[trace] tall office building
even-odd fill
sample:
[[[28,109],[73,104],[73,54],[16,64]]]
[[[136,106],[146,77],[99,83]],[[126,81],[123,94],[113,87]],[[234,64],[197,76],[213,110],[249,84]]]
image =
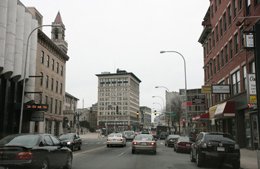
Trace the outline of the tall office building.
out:
[[[116,73],[105,72],[97,75],[98,79],[98,105],[97,124],[99,128],[107,128],[109,132],[114,131],[120,131],[128,129],[135,129],[139,126],[138,120],[139,122],[139,85],[141,80],[132,73],[122,70],[117,69]]]

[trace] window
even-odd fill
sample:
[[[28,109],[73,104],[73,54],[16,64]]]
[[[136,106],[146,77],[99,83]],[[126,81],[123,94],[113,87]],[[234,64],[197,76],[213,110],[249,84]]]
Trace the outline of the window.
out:
[[[255,62],[254,61],[250,63],[249,64],[249,73],[255,73]]]
[[[228,58],[228,53],[227,44],[224,48],[225,62],[226,63],[228,63],[229,59]]]
[[[40,75],[41,73],[40,84],[42,87],[43,83],[43,73],[41,71]]]
[[[50,113],[53,113],[53,98],[50,98]]]
[[[236,33],[234,37],[234,51],[236,55],[238,52],[238,47],[239,43],[238,34]]]
[[[215,75],[216,71],[216,59],[214,59],[213,62],[213,72]]]
[[[225,62],[224,59],[224,54],[223,50],[221,50],[220,55],[221,63],[221,67],[223,67]]]
[[[215,6],[215,13],[217,10],[217,0],[215,0],[215,4],[214,2]]]
[[[226,12],[223,14],[223,27],[224,33],[227,29],[227,25]]]
[[[230,25],[231,24],[232,16],[231,6],[228,6],[228,25]]]
[[[51,82],[51,89],[53,92],[54,84],[54,79],[52,77]]]
[[[55,114],[59,114],[57,112],[58,103],[57,99],[55,99]]]
[[[212,35],[212,39],[213,47],[215,47],[215,32],[213,30]]]
[[[260,0],[255,0],[256,5],[257,4],[260,4]]]
[[[52,69],[54,72],[54,63],[55,63],[54,59],[52,59]]]
[[[212,19],[214,15],[213,12],[214,14],[213,9],[213,5],[211,5],[210,10],[211,17]]]
[[[44,51],[41,51],[41,63],[44,64]]]
[[[62,94],[63,88],[63,86],[61,82],[60,84],[60,94]]]
[[[60,101],[59,108],[59,114],[61,114],[62,110],[62,101]]]
[[[233,56],[233,51],[232,42],[232,38],[229,42],[229,55],[231,59]]]
[[[240,33],[240,49],[242,49],[244,45],[244,41],[243,32],[243,27],[241,27],[239,31]]]
[[[232,83],[232,93],[233,95],[237,94],[241,92],[240,85],[240,73],[241,72],[237,71],[231,75]]]
[[[217,69],[219,72],[220,68],[220,58],[218,54],[217,56]]]
[[[57,68],[56,72],[59,73],[59,63],[57,61],[56,66],[56,70]]]
[[[213,74],[213,69],[212,62],[210,62],[210,76],[214,75]]]
[[[222,25],[223,27],[222,17],[219,22],[220,34],[221,37],[223,34],[223,30]]]
[[[58,81],[56,81],[56,93],[58,93]]]
[[[47,76],[46,74],[46,88],[48,88],[49,78],[48,74]]]
[[[247,87],[247,80],[246,76],[247,78],[247,73],[246,66],[244,66],[242,67],[243,71],[243,89],[241,90],[245,91]]]
[[[234,17],[236,17],[237,11],[237,5],[236,1],[238,0],[232,0],[233,12]]]
[[[50,62],[49,64],[50,60],[50,56],[48,55],[47,54],[46,66],[49,67],[49,66]]]
[[[46,94],[45,99],[45,103],[48,104],[48,96]]]
[[[216,35],[216,41],[218,41],[218,24],[215,29]]]
[[[241,10],[242,8],[242,2],[243,4],[242,0],[238,0],[238,9]]]
[[[62,77],[63,75],[63,66],[61,64],[61,73],[60,71]]]

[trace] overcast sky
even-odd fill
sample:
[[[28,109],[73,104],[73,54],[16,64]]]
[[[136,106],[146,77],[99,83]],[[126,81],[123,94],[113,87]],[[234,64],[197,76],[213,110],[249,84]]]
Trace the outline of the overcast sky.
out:
[[[156,89],[155,86],[165,86],[171,91],[179,91],[179,89],[183,89],[185,85],[183,60],[178,54],[172,53],[159,54],[161,50],[175,50],[181,53],[185,57],[187,69],[187,85],[188,89],[201,88],[204,79],[203,68],[203,49],[201,45],[198,41],[203,29],[201,24],[209,6],[209,0],[191,0],[187,1],[181,0],[72,0],[20,0],[26,6],[35,6],[43,16],[43,24],[52,24],[59,10],[66,29],[65,38],[68,43],[68,54],[70,58],[66,65],[66,92],[67,92],[79,99],[78,108],[88,107],[97,102],[97,83],[98,79],[96,75],[102,72],[108,72],[115,73],[117,68],[133,73],[142,81],[140,84],[140,105],[149,107],[158,110],[163,102],[159,97],[151,98],[155,96],[165,97],[163,88]],[[50,28],[43,28],[44,32],[50,37]]]

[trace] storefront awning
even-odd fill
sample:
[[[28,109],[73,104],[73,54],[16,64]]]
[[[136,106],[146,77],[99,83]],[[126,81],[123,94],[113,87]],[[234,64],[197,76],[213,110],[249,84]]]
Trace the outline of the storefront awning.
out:
[[[235,117],[235,102],[231,101],[228,101],[217,105],[217,108],[215,112],[214,118],[218,119],[222,118]]]

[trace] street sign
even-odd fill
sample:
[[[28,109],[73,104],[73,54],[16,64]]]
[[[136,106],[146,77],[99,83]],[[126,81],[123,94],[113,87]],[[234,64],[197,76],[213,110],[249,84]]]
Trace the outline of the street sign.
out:
[[[192,98],[192,104],[194,105],[205,104],[205,98],[199,98],[195,96],[195,97]]]
[[[230,94],[231,89],[230,91],[230,85],[212,85],[212,93],[215,94]]]
[[[25,104],[24,107],[25,110],[40,111],[47,111],[48,109],[48,104]]]

